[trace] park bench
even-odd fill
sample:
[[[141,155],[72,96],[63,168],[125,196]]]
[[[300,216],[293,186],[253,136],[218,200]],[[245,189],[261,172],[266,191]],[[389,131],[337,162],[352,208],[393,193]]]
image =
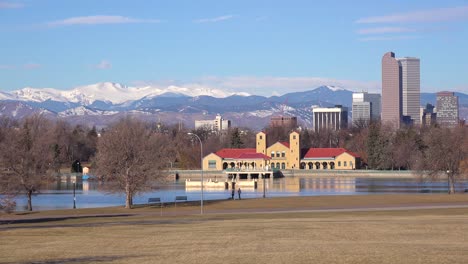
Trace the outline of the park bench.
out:
[[[151,205],[156,204],[160,204],[160,210],[161,212],[160,212],[162,216],[162,210],[163,205],[161,201],[161,198],[157,197],[158,198],[148,198],[148,204]]]
[[[175,208],[177,203],[178,202],[185,201],[186,203],[187,199],[187,196],[176,196],[175,199]]]

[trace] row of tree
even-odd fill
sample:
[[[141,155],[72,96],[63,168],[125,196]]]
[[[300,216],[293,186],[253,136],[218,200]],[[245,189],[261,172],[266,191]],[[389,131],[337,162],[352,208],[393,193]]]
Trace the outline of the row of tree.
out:
[[[62,168],[71,166],[76,160],[89,163],[100,180],[108,182],[107,187],[110,192],[122,192],[126,194],[126,207],[132,207],[134,195],[154,186],[150,184],[166,178],[164,171],[174,165],[182,169],[200,168],[200,147],[197,140],[186,134],[190,132],[197,134],[203,142],[203,156],[223,148],[255,148],[255,132],[248,129],[235,128],[222,133],[201,129],[191,131],[177,126],[160,126],[146,123],[127,117],[99,132],[94,128],[79,126],[72,126],[63,121],[51,121],[37,115],[18,121],[5,118],[0,119],[0,191],[3,199],[23,192],[28,198],[28,209],[32,210],[32,194],[41,189],[43,183],[53,179]],[[302,148],[317,147],[343,147],[360,155],[365,166],[371,169],[408,169],[422,171],[434,176],[442,172],[447,173],[452,192],[457,177],[466,175],[468,168],[468,135],[466,127],[451,129],[433,127],[421,129],[409,128],[394,131],[378,123],[362,126],[336,132],[327,130],[316,132],[305,129],[300,130]],[[266,127],[268,145],[278,141],[288,141],[291,128]],[[0,200],[0,207],[7,202]]]

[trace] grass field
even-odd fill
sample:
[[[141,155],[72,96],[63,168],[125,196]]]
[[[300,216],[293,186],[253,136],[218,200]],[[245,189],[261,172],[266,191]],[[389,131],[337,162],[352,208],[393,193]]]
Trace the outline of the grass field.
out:
[[[468,263],[468,208],[411,209],[356,211],[345,212],[316,210],[330,208],[356,209],[438,205],[468,205],[468,195],[374,195],[364,196],[303,197],[213,202],[206,205],[206,215],[194,215],[200,210],[198,205],[190,205],[164,208],[162,217],[158,208],[150,207],[127,210],[120,208],[88,209],[0,215],[3,222],[0,226],[0,263]],[[9,219],[35,219],[28,223],[5,224]],[[50,217],[59,217],[45,221],[35,220]]]

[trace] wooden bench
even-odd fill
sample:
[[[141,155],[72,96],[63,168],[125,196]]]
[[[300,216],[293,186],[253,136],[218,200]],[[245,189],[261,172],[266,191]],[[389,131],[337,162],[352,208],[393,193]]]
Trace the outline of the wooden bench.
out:
[[[162,209],[163,205],[161,201],[161,198],[157,197],[158,198],[148,198],[148,204],[151,205],[156,204],[160,204],[160,213],[162,217]]]
[[[159,197],[157,198],[148,198],[148,204],[150,204],[161,203],[161,199]]]
[[[175,199],[175,208],[177,203],[178,202],[185,201],[186,203],[187,199],[187,196],[176,196]]]

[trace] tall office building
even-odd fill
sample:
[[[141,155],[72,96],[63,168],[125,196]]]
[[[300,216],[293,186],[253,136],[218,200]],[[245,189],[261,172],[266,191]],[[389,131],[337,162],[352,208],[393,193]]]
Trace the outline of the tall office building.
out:
[[[382,62],[382,122],[387,123],[391,123],[396,128],[400,128],[402,122],[416,124],[420,124],[420,59],[411,57],[395,58],[394,52],[388,52],[383,55]]]
[[[436,117],[437,123],[442,126],[450,127],[454,127],[458,125],[459,121],[459,112],[458,97],[452,92],[437,92],[437,102],[436,106],[437,110]]]
[[[401,69],[401,80],[402,102],[402,116],[408,116],[412,124],[416,125],[420,124],[420,61],[418,58],[409,57],[397,58]]]
[[[395,54],[392,52],[388,52],[383,55],[382,61],[382,106],[381,119],[383,123],[390,123],[396,128],[400,128],[402,117],[402,101],[401,88],[400,67],[398,61],[395,57]]]
[[[353,93],[352,98],[353,98],[352,105],[352,116],[353,124],[355,124],[361,120],[367,123],[371,120],[379,120],[381,112],[381,94],[372,94],[365,92],[361,92],[359,93]]]
[[[324,129],[336,130],[340,130],[342,128],[347,128],[348,124],[348,108],[340,105],[336,105],[335,107],[323,108],[312,108],[313,114],[313,122],[314,130],[317,131]]]

